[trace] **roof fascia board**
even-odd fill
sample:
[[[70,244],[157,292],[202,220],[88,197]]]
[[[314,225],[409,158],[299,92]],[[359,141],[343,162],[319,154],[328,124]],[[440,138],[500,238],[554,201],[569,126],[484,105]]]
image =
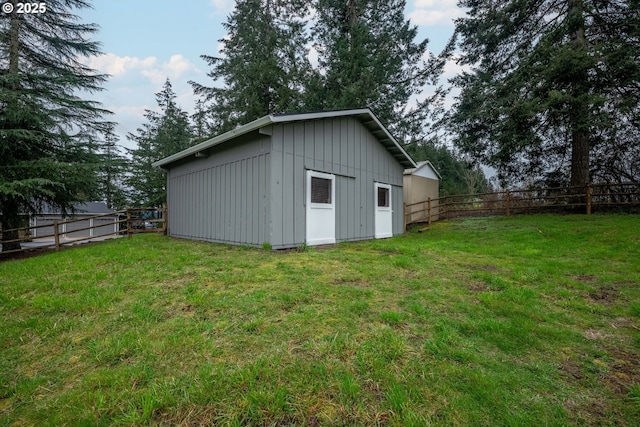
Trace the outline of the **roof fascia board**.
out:
[[[291,115],[282,115],[272,116],[272,122],[286,122],[317,119],[350,116],[356,116],[364,114],[370,117],[371,121],[375,122],[380,132],[384,133],[386,137],[388,137],[400,151],[404,157],[408,160],[413,167],[417,167],[416,163],[413,160],[397,141],[382,124],[372,111],[368,108],[358,109],[306,113]]]
[[[369,113],[373,120],[374,120],[381,130],[383,130],[386,135],[395,145],[399,149],[403,155],[410,163],[414,167],[418,167],[414,161],[402,147],[397,141],[388,131],[382,124],[371,110],[367,109],[366,111]]]
[[[231,139],[261,128],[271,123],[272,123],[272,116],[269,115],[253,121],[247,124],[234,129],[182,151],[153,163],[152,164],[153,167],[160,167],[190,156]]]
[[[417,167],[417,165],[396,140],[388,131],[369,108],[357,109],[294,114],[269,115],[256,120],[189,148],[173,155],[152,163],[153,167],[162,167],[173,162],[190,156],[241,135],[245,134],[273,123],[282,123],[309,120],[329,118],[349,116],[368,115],[372,121],[376,123],[378,129],[384,133],[400,151],[403,156],[408,160],[413,167]]]
[[[272,115],[272,122],[287,122],[307,120],[330,118],[346,116],[352,116],[362,114],[367,114],[372,115],[372,112],[368,109],[353,109],[349,110],[325,111],[308,113],[292,114]]]

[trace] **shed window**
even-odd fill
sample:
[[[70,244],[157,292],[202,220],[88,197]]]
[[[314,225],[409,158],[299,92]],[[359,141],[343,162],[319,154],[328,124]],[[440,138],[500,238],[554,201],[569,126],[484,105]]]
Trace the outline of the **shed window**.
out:
[[[378,187],[377,191],[378,193],[377,202],[377,206],[380,207],[389,207],[389,188],[382,187]]]
[[[311,176],[311,203],[330,204],[332,203],[331,197],[332,191],[332,179],[327,179],[315,177]]]

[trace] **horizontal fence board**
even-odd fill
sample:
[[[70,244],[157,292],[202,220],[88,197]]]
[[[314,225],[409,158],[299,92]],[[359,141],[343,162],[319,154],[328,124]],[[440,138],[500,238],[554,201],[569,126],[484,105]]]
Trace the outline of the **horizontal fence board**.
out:
[[[4,231],[27,235],[15,239],[0,241],[4,245],[19,243],[23,246],[19,249],[1,251],[0,255],[4,255],[37,250],[58,249],[65,246],[69,246],[94,239],[99,239],[110,236],[121,236],[142,233],[156,233],[160,232],[167,233],[166,208],[161,209],[155,208],[135,208],[79,218],[68,219],[63,221],[56,221],[43,225],[18,228]],[[91,222],[96,219],[91,226],[78,228],[66,229],[67,225],[82,222]],[[46,228],[53,229],[53,233],[42,236],[37,234],[33,238],[34,230]],[[107,217],[121,218],[113,221],[99,221]],[[89,235],[77,237],[77,233],[90,231]],[[154,227],[144,227],[144,223],[152,223]],[[118,229],[104,232],[106,228],[114,228]],[[31,245],[24,247],[22,243],[31,243]],[[142,228],[134,227],[142,223]],[[95,229],[98,234],[92,234]],[[144,214],[151,216],[145,218]],[[50,238],[53,242],[47,242]]]
[[[489,193],[452,195],[444,196],[434,199],[416,202],[405,205],[405,222],[407,226],[415,223],[450,218],[458,218],[468,216],[507,215],[512,214],[555,211],[560,212],[582,210],[589,215],[594,210],[633,208],[640,205],[640,184],[632,183],[615,184],[605,183],[603,184],[590,184],[585,187],[563,187],[524,189]]]

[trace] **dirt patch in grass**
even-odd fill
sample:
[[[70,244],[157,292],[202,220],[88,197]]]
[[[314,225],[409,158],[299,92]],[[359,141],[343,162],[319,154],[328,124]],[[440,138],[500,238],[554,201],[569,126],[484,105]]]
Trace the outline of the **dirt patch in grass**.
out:
[[[594,302],[609,305],[620,302],[621,298],[625,299],[622,294],[626,288],[638,287],[640,283],[633,281],[621,281],[611,284],[599,285],[595,285],[595,289],[588,293],[588,297]],[[587,276],[591,278],[596,276]]]
[[[559,367],[560,372],[561,372],[567,376],[576,380],[582,380],[584,377],[583,369],[576,361],[572,360],[565,360]]]
[[[335,285],[343,285],[359,287],[366,288],[366,287],[370,287],[370,283],[368,281],[364,281],[356,279],[348,278],[339,278],[332,279],[331,283]]]
[[[582,283],[592,283],[596,281],[597,279],[598,278],[594,275],[590,275],[584,274],[585,275],[580,275],[574,276],[574,279]]]
[[[476,282],[472,282],[467,285],[467,289],[472,292],[487,292],[490,290],[489,286],[485,283],[477,281]]]
[[[563,405],[566,411],[577,421],[576,424],[580,425],[595,426],[599,426],[603,425],[603,421],[608,418],[609,409],[602,399],[597,398],[584,403],[578,402],[573,399],[569,399],[563,402]]]
[[[498,272],[499,268],[497,266],[488,264],[484,264],[486,265],[467,265],[466,267],[471,270],[478,271]]]
[[[604,332],[600,330],[594,329],[587,329],[583,334],[584,337],[589,340],[603,340],[612,338],[613,336],[612,334]]]
[[[640,353],[616,347],[610,348],[610,356],[613,360],[609,365],[609,370],[605,376],[604,381],[613,392],[619,394],[626,395],[634,384],[640,384]]]
[[[587,366],[573,359],[566,360],[559,366],[559,370],[569,383],[577,384],[580,389],[584,386],[592,387],[591,382],[595,380],[614,395],[614,399],[607,399],[602,395],[597,395],[589,393],[569,398],[562,403],[565,409],[578,424],[591,426],[607,424],[617,416],[624,418],[615,402],[621,402],[626,400],[632,387],[640,383],[640,352],[615,346],[607,346],[608,357],[598,360],[599,373],[590,372]]]
[[[620,293],[616,288],[610,285],[604,285],[606,286],[601,286],[596,289],[588,294],[589,298],[593,301],[598,303],[605,304],[609,305],[614,303],[619,299]]]
[[[377,249],[373,251],[375,253],[383,255],[401,255],[402,253],[402,251],[395,249]]]

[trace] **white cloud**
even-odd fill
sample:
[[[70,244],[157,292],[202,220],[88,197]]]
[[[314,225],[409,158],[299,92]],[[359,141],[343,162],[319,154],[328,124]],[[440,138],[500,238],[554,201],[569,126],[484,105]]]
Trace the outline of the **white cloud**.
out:
[[[125,56],[123,58],[111,53],[104,54],[87,58],[83,58],[83,62],[91,68],[97,70],[102,73],[106,73],[115,76],[121,76],[132,70],[151,68],[155,66],[157,62],[157,58],[153,57],[141,58]]]
[[[444,67],[443,74],[445,78],[451,78],[457,75],[461,74],[465,71],[470,71],[472,66],[466,65],[460,65],[455,61],[459,58],[460,54],[455,54],[452,59],[447,62]]]
[[[220,14],[224,14],[232,10],[235,4],[235,0],[211,0],[210,3],[215,7],[216,11],[216,13]]]
[[[172,82],[180,79],[185,75],[191,73],[200,73],[200,70],[192,63],[181,54],[177,54],[171,56],[168,62],[163,63],[161,66],[141,70],[141,74],[149,79],[154,85],[162,84],[168,77]]]
[[[416,9],[426,9],[433,8],[436,6],[443,8],[453,8],[457,7],[457,0],[437,0],[439,1],[431,0],[416,0],[414,4]]]
[[[435,1],[433,0],[416,0],[414,4],[414,10],[408,14],[413,24],[429,26],[438,25],[452,25],[454,19],[464,16],[465,10],[457,6],[457,0],[451,0]]]
[[[186,75],[196,75],[202,73],[198,67],[181,54],[175,54],[170,57],[168,62],[158,64],[158,58],[152,56],[144,58],[130,57],[128,56],[120,57],[112,53],[108,53],[88,58],[83,58],[82,62],[99,72],[108,74],[114,77],[120,77],[131,76],[130,72],[137,73],[147,78],[156,86],[162,84],[167,77],[173,81],[182,79]]]
[[[465,71],[470,71],[472,67],[468,65],[459,65],[457,61],[462,57],[462,53],[453,53],[450,58],[445,64],[441,78],[448,79],[460,74]],[[432,55],[437,56],[438,54],[430,50],[426,50],[422,57],[424,61],[429,61]]]
[[[139,118],[144,116],[145,111],[149,109],[149,106],[145,105],[134,106],[128,105],[120,106],[112,108],[112,110],[115,114],[125,116],[131,116]]]
[[[170,79],[177,97],[178,105],[186,111],[191,114],[196,100],[191,87],[186,81],[199,79],[204,73],[193,63],[181,54],[174,54],[164,61],[154,56],[143,58],[125,56],[121,57],[111,53],[88,58],[80,58],[83,63],[100,73],[106,73],[112,76],[105,84],[105,91],[93,94],[91,98],[102,103],[104,107],[113,112],[107,119],[117,122],[116,133],[120,138],[120,144],[128,148],[133,148],[135,143],[126,139],[127,133],[133,132],[145,122],[144,114],[146,109],[153,110],[157,108],[154,97],[161,87],[167,77]]]

